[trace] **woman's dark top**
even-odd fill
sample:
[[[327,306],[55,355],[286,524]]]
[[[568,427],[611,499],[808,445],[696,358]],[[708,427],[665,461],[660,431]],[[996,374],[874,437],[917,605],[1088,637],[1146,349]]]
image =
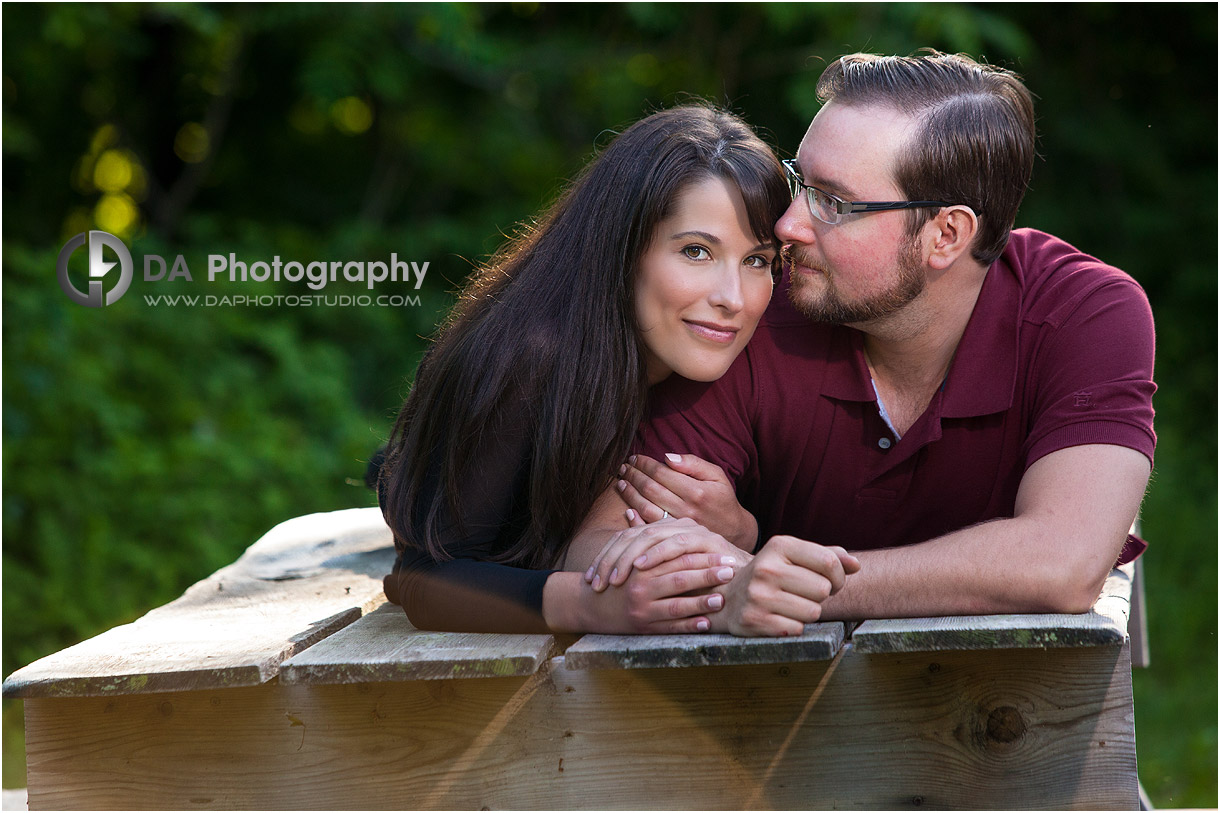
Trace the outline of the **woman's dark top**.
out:
[[[383,579],[386,598],[403,608],[414,627],[425,630],[524,633],[549,631],[542,616],[543,587],[552,570],[534,570],[486,561],[512,547],[521,537],[529,522],[528,499],[531,439],[523,403],[518,408],[501,410],[479,443],[475,467],[462,487],[462,528],[445,506],[441,514],[440,539],[453,560],[438,562],[425,550],[395,536],[397,556],[393,571]],[[435,466],[430,472],[428,487],[437,489],[440,485]]]

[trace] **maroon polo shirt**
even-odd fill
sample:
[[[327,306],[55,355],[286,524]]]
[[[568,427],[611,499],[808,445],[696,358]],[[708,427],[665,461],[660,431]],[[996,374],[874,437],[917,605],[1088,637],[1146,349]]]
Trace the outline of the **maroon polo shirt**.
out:
[[[648,417],[640,429],[638,449],[658,459],[667,452],[692,453],[721,466],[736,485],[740,502],[759,519],[760,543],[779,532],[856,551],[918,543],[986,520],[1013,516],[1016,493],[1025,469],[1048,453],[1079,444],[1112,444],[1133,448],[1153,460],[1154,326],[1143,290],[1128,275],[1043,232],[1015,230],[1004,253],[990,269],[945,381],[921,417],[897,440],[881,417],[863,353],[863,334],[848,327],[810,323],[790,305],[785,286],[778,288],[755,336],[724,377],[713,383],[696,383],[674,376],[654,388]],[[1132,536],[1119,561],[1135,559],[1146,545]]]

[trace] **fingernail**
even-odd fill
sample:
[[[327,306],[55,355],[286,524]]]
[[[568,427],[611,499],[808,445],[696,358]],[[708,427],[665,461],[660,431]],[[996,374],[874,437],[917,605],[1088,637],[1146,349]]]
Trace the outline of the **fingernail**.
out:
[[[618,573],[617,568],[613,568],[609,578],[609,582],[613,583],[617,577]]]
[[[636,455],[631,455],[628,459],[629,463],[633,465],[635,464],[637,457]]]
[[[681,456],[676,454],[671,453],[667,453],[666,458],[672,462],[677,463],[681,463]]]
[[[633,561],[633,565],[638,568],[643,566],[647,561],[647,554],[643,554]]]
[[[709,623],[705,620],[701,620],[696,622],[696,629],[699,631],[707,631],[709,628]]]
[[[708,606],[712,609],[718,610],[723,606],[724,600],[723,596],[717,594],[710,597],[708,601]]]
[[[732,578],[734,573],[733,568],[726,567],[717,571],[717,577],[721,580],[726,581]]]
[[[737,561],[735,557],[729,556],[721,556],[721,565],[736,565]]]
[[[635,513],[633,509],[629,509],[625,512],[626,514],[626,518],[630,521],[635,519]]]
[[[593,579],[592,586],[595,591],[599,589],[601,584],[601,579],[600,574],[596,574]]]
[[[621,466],[620,467],[618,471],[618,472],[620,476],[624,475],[626,471],[626,466],[625,464]]]
[[[590,568],[586,571],[585,576],[585,581],[591,581],[594,573],[594,567],[590,565]]]
[[[621,479],[617,484],[617,487],[620,492],[625,490],[627,483]]]

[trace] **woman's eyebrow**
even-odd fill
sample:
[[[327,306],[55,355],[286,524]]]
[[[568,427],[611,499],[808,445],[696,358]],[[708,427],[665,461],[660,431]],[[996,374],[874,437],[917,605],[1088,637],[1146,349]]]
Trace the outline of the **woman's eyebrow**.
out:
[[[718,245],[722,242],[717,236],[703,231],[695,230],[690,230],[677,233],[671,236],[670,240],[685,239],[692,236]]]
[[[696,230],[689,230],[672,235],[670,239],[673,240],[686,239],[691,237],[695,237],[717,245],[723,242],[716,236],[707,232]],[[773,249],[773,245],[769,242],[761,242],[749,249],[749,253]]]

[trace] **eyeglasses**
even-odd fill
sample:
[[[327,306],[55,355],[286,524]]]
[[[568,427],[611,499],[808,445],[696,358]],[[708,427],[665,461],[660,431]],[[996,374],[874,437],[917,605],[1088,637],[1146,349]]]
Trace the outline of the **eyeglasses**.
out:
[[[942,201],[845,201],[837,196],[804,182],[794,159],[781,161],[787,173],[787,178],[794,200],[803,188],[806,193],[807,201],[811,214],[820,221],[830,225],[835,225],[841,222],[844,215],[850,214],[913,208],[943,207],[953,205]]]

